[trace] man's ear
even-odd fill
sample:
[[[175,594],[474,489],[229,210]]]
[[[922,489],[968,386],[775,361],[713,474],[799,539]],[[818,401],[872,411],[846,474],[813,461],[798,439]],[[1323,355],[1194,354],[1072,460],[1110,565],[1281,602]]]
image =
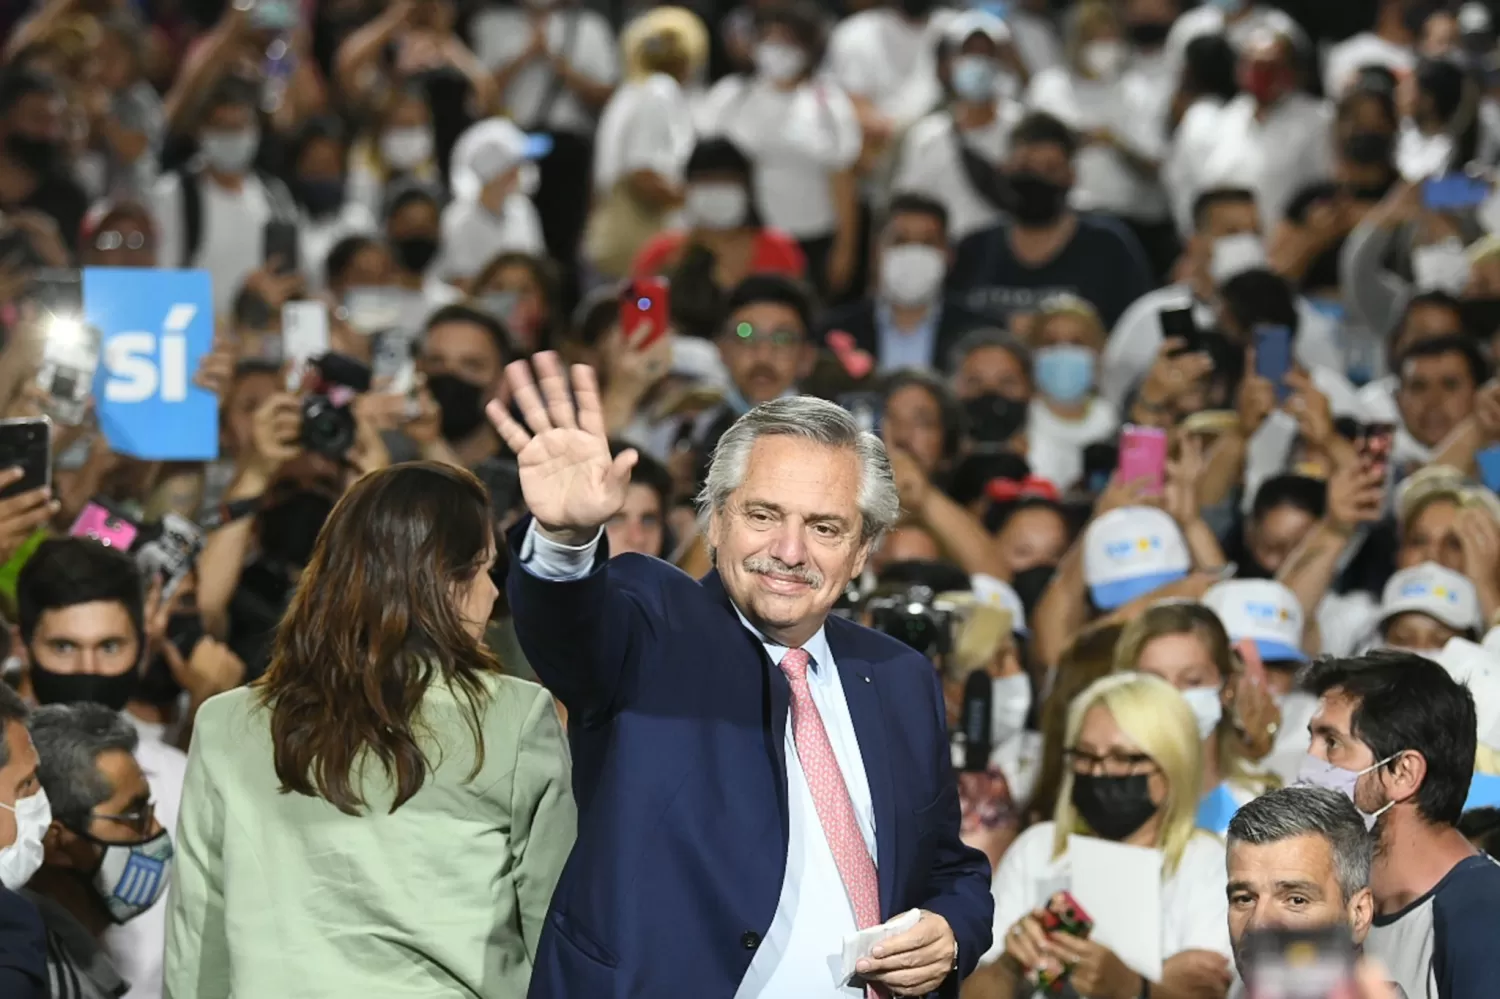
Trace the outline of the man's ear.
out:
[[[1359,945],[1363,943],[1373,922],[1374,908],[1373,895],[1370,887],[1364,887],[1357,892],[1348,904],[1348,917],[1354,944]]]
[[[44,856],[44,863],[48,866],[84,871],[91,870],[97,859],[90,844],[54,819],[43,836]]]
[[[1413,802],[1427,776],[1428,763],[1420,752],[1411,751],[1400,754],[1392,763],[1387,783],[1393,801],[1400,803]]]

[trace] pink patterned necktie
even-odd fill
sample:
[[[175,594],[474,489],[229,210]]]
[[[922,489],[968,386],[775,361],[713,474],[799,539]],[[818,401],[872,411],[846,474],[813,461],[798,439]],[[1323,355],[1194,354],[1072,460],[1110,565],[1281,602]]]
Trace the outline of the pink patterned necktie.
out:
[[[789,682],[791,693],[791,714],[796,751],[812,795],[816,811],[844,885],[852,903],[858,928],[863,930],[880,922],[879,890],[876,868],[858,825],[852,801],[825,728],[811,695],[807,675],[811,656],[803,649],[789,649],[779,664]]]

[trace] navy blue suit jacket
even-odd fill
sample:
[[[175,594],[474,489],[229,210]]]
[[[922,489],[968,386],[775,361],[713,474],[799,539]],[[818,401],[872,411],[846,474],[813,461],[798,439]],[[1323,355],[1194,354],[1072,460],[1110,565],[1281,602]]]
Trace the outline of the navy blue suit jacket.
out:
[[[514,528],[507,590],[520,644],[541,680],[568,706],[579,836],[556,890],[540,944],[530,994],[533,999],[732,998],[776,910],[785,872],[789,824],[784,743],[789,703],[788,681],[737,617],[716,573],[699,582],[657,559],[629,554],[609,562],[604,540],[592,574],[572,582],[545,582],[520,567],[519,546],[530,520]],[[882,920],[915,906],[946,917],[959,943],[959,974],[950,976],[941,992],[951,996],[991,943],[992,900],[987,859],[959,841],[960,816],[939,682],[931,662],[902,643],[842,619],[830,618],[825,629],[852,716],[873,799]]]
[[[44,999],[48,995],[49,983],[46,960],[47,950],[45,931],[41,915],[32,902],[15,892],[0,886],[0,997],[7,999]]]

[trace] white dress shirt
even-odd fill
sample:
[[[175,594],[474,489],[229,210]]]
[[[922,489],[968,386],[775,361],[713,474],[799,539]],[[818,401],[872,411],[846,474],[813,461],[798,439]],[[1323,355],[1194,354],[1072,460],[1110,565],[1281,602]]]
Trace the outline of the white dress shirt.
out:
[[[813,797],[797,754],[790,714],[785,735],[789,812],[789,836],[786,869],[776,912],[736,993],[736,999],[750,999],[795,996],[799,999],[856,999],[864,994],[860,989],[838,987],[843,938],[858,931],[854,911],[815,808]],[[822,628],[802,647],[811,657],[808,685],[849,792],[860,832],[878,868],[873,802],[854,726],[825,632]],[[522,544],[521,563],[525,570],[543,579],[568,580],[586,576],[592,567],[600,537],[580,547],[562,545],[540,536],[533,521]],[[778,666],[788,649],[760,635],[737,609],[742,624],[759,638],[770,661]]]
[[[1226,104],[1214,120],[1213,141],[1204,158],[1188,169],[1188,198],[1217,187],[1244,187],[1255,192],[1262,222],[1268,230],[1284,218],[1285,210],[1295,194],[1309,184],[1330,178],[1333,172],[1333,108],[1328,102],[1298,92],[1286,96],[1262,119],[1257,118],[1255,99],[1243,93]]]
[[[830,75],[846,93],[868,100],[894,123],[899,133],[942,102],[942,88],[938,79],[935,53],[944,28],[956,12],[939,8],[921,23],[915,23],[892,8],[881,6],[854,13],[840,21],[830,33],[825,64]]]
[[[673,183],[680,183],[683,169],[694,143],[692,112],[687,94],[673,78],[657,73],[643,80],[621,84],[604,108],[595,142],[593,184],[596,197],[606,196],[621,178],[640,170],[648,170]]]
[[[443,209],[441,217],[441,253],[431,272],[444,280],[473,277],[500,253],[515,251],[544,257],[545,248],[539,215],[531,199],[523,193],[515,192],[506,197],[498,217],[478,201],[455,200]]]

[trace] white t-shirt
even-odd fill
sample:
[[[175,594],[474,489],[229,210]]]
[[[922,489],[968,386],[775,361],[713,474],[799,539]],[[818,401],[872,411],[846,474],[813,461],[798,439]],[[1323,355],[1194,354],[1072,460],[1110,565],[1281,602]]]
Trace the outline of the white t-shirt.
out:
[[[1205,190],[1221,187],[1245,187],[1255,192],[1262,221],[1267,231],[1282,219],[1293,196],[1310,183],[1331,178],[1333,162],[1332,134],[1333,108],[1325,101],[1299,93],[1289,95],[1262,120],[1257,119],[1254,99],[1243,94],[1228,102],[1214,118],[1209,133],[1202,136],[1206,156],[1187,165],[1184,178],[1189,202]]]
[[[1144,77],[1129,73],[1110,81],[1084,79],[1059,66],[1034,75],[1022,101],[1029,110],[1049,113],[1080,134],[1108,128],[1117,139],[1145,160],[1158,161],[1164,153],[1164,135],[1152,111],[1152,92]],[[1153,221],[1167,217],[1167,198],[1159,184],[1131,168],[1123,155],[1108,145],[1093,143],[1082,146],[1075,157],[1076,180],[1070,199],[1076,208]]]
[[[188,265],[210,272],[215,314],[228,313],[246,277],[262,266],[264,259],[264,228],[272,218],[272,205],[266,189],[258,177],[249,174],[238,191],[229,191],[215,183],[205,172],[196,176],[201,199],[201,225],[197,252]],[[181,178],[175,171],[161,175],[153,188],[152,208],[157,228],[159,260],[164,267],[181,267],[187,236]]]
[[[162,980],[169,887],[160,900],[148,910],[127,923],[110,927],[103,933],[102,942],[118,972],[131,986],[124,999],[160,999],[163,992]],[[145,722],[124,711],[123,716],[135,726],[140,739],[134,755],[148,781],[157,819],[164,829],[175,834],[188,758],[183,751],[163,741],[166,726]]]
[[[1033,398],[1029,406],[1027,424],[1027,461],[1033,473],[1052,482],[1063,493],[1081,480],[1083,469],[1083,450],[1087,445],[1112,439],[1119,426],[1119,416],[1114,406],[1102,398],[1091,399],[1083,417],[1078,420],[1065,420],[1052,412],[1041,398]]]
[[[835,231],[836,219],[831,186],[832,175],[853,166],[863,145],[861,131],[852,102],[838,86],[823,80],[810,80],[787,92],[762,81],[731,75],[714,86],[700,106],[699,132],[703,135],[722,135],[734,141],[756,164],[756,199],[765,222],[803,240],[829,236]]]
[[[891,187],[893,192],[922,194],[943,204],[948,212],[950,239],[955,245],[970,234],[995,225],[1001,218],[1001,211],[980,195],[964,170],[953,119],[950,111],[942,110],[927,116],[908,130],[900,149]],[[997,117],[991,125],[964,133],[961,141],[989,165],[999,168],[1008,153],[1010,133],[1026,112],[1018,102],[1002,98],[997,104]]]
[[[1400,78],[1415,67],[1416,57],[1411,47],[1398,45],[1380,37],[1372,32],[1362,32],[1330,47],[1326,53],[1324,73],[1324,92],[1331,99],[1337,100],[1354,80],[1359,70],[1367,66],[1381,66],[1389,69]]]
[[[1305,41],[1305,35],[1293,19],[1281,10],[1261,5],[1253,6],[1241,19],[1231,22],[1222,10],[1211,3],[1205,3],[1178,16],[1168,36],[1166,49],[1179,67],[1183,62],[1188,44],[1194,39],[1206,35],[1223,34],[1236,50],[1241,50],[1258,30],[1268,29]]]
[[[847,94],[870,100],[900,131],[934,109],[942,100],[943,94],[937,77],[935,51],[944,27],[956,12],[943,9],[935,10],[922,24],[914,23],[890,7],[880,6],[847,16],[832,29],[825,59],[826,71]]]
[[[501,216],[496,216],[477,201],[455,200],[443,210],[441,218],[441,254],[431,273],[443,279],[473,276],[501,252],[521,252],[544,256],[545,248],[539,216],[530,198],[516,191],[506,198]]]
[[[1224,104],[1216,97],[1202,97],[1187,108],[1170,140],[1161,170],[1162,183],[1169,196],[1171,211],[1179,232],[1186,239],[1196,230],[1193,209],[1198,192],[1193,186],[1199,166],[1210,154],[1216,141],[1219,120]]]
[[[598,197],[607,194],[621,177],[642,170],[649,170],[674,183],[680,182],[683,168],[692,148],[694,136],[692,113],[687,96],[675,80],[663,74],[654,74],[646,79],[621,85],[604,108],[595,142],[593,174],[594,189]]]
[[[1379,615],[1379,605],[1372,594],[1362,591],[1352,591],[1345,594],[1325,593],[1315,612],[1321,639],[1321,655],[1340,657],[1356,654],[1357,647],[1370,633]]]
[[[1034,74],[1055,66],[1061,65],[1063,61],[1063,45],[1055,25],[1049,17],[1037,14],[1023,8],[1011,8],[1004,17],[1011,31],[1015,47],[1029,73]]]
[[[557,83],[549,61],[536,58],[517,71],[501,99],[510,117],[525,130],[543,129],[586,135],[594,130],[594,116],[568,88]],[[620,66],[616,38],[605,16],[585,7],[567,7],[545,15],[548,55],[562,57],[574,71],[599,84],[612,84],[620,78]],[[509,65],[527,49],[532,39],[531,12],[523,6],[485,6],[471,21],[470,33],[475,54],[485,68],[495,71]],[[555,87],[557,95],[543,121],[543,105]]]
[[[1210,833],[1196,832],[1187,843],[1177,869],[1165,878],[1162,888],[1162,955],[1164,960],[1188,950],[1208,950],[1231,958],[1227,919],[1225,845]],[[994,962],[1004,952],[1006,932],[1025,915],[1043,905],[1054,893],[1070,889],[1068,856],[1053,858],[1055,824],[1049,820],[1033,826],[1018,837],[1005,854],[991,884],[995,902],[992,947],[981,960],[982,965]]]

